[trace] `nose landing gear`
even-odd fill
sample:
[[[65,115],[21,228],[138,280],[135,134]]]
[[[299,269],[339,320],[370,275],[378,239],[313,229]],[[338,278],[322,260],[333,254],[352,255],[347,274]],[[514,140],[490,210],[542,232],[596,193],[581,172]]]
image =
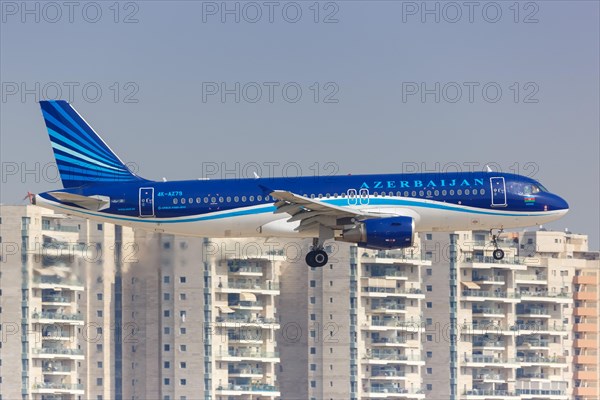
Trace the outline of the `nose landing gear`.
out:
[[[493,233],[494,229],[490,229],[490,234],[492,238],[492,245],[493,243],[495,249],[492,254],[493,254],[493,258],[496,260],[501,260],[503,259],[505,254],[503,250],[499,248],[498,244],[498,240],[503,232],[503,228],[499,228],[501,229],[497,229],[497,234]]]

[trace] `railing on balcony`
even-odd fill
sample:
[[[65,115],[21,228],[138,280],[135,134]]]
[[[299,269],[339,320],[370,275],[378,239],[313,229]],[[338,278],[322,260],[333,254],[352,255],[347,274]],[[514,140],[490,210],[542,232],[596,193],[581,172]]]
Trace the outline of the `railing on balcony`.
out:
[[[373,369],[371,373],[372,378],[373,377],[405,377],[405,371],[403,371],[395,369]]]
[[[43,347],[45,348],[36,348],[32,349],[33,354],[54,355],[83,355],[83,351],[79,349],[56,348],[47,348]]]
[[[279,324],[279,318],[256,317],[248,315],[249,316],[232,316],[226,315],[228,316],[217,316],[215,320],[221,323],[232,323],[255,324]]]
[[[407,342],[407,338],[405,337],[395,337],[389,338],[385,337],[382,337],[378,338],[374,338],[370,341],[374,344],[406,344]]]
[[[41,275],[37,275],[33,277],[33,283],[50,284],[62,285],[79,286],[83,286],[82,282],[77,280],[69,279],[56,276]]]
[[[485,374],[473,374],[472,377],[475,380],[504,380],[504,378],[499,374],[494,374],[489,373]]]
[[[279,282],[258,282],[260,283],[254,282],[234,281],[230,281],[225,283],[219,283],[217,287],[220,289],[222,288],[231,289],[268,290],[279,290]]]
[[[545,274],[539,273],[541,274],[516,274],[515,280],[539,281],[546,281],[547,279],[547,275]]]
[[[71,299],[67,297],[63,296],[53,295],[51,296],[42,296],[42,302],[46,302],[63,303],[70,303]]]
[[[42,231],[47,231],[68,232],[79,232],[79,228],[76,226],[72,226],[52,225],[46,225],[42,224]]]
[[[37,313],[37,312],[32,314],[32,319],[45,319],[62,320],[79,321],[83,321],[83,315],[79,314],[54,313],[50,312],[45,312]]]
[[[421,294],[423,293],[421,289],[410,288],[409,290],[398,288],[367,286],[361,288],[363,292],[372,293],[378,293],[401,294]]]
[[[500,298],[512,298],[519,297],[514,293],[510,293],[503,291],[488,291],[474,290],[468,289],[470,290],[463,290],[462,293],[463,296],[481,297]]]
[[[475,314],[489,314],[500,315],[504,315],[504,311],[500,309],[501,310],[491,308],[483,307],[479,307],[473,306],[472,309],[472,313]]]
[[[476,282],[487,281],[496,282],[500,283],[501,282],[505,282],[505,278],[502,276],[487,276],[477,275],[473,275],[472,280]]]
[[[73,370],[72,367],[63,365],[47,364],[42,364],[42,368],[43,372],[47,373],[58,372],[62,372],[69,373]]]
[[[412,389],[399,387],[389,386],[372,386],[368,388],[368,393],[386,393],[409,394],[421,394],[426,393],[421,389]]]
[[[565,390],[553,389],[520,389],[516,388],[516,394],[519,395],[524,395],[547,396],[563,396],[567,395]]]
[[[505,390],[500,390],[482,389],[474,388],[471,390],[467,390],[463,392],[463,395],[478,396],[494,396],[513,397],[517,396],[516,392]]]
[[[53,382],[42,382],[40,383],[32,383],[32,389],[35,390],[45,389],[64,390],[68,390],[72,391],[76,390],[80,391],[84,389],[82,384],[73,384]]]
[[[272,385],[266,384],[238,385],[240,384],[228,384],[226,385],[221,385],[217,386],[216,390],[220,390],[221,391],[225,390],[234,391],[254,391],[271,392],[275,392],[279,391],[278,388]]]
[[[377,303],[373,303],[371,306],[371,310],[397,310],[399,311],[407,309],[405,304],[397,303],[383,303],[385,304]]]
[[[263,374],[263,370],[259,368],[249,367],[245,368],[229,368],[228,371],[229,374],[245,374],[250,375],[248,374],[257,375],[261,375]]]
[[[248,351],[241,349],[232,349],[225,351],[217,352],[216,357],[241,357],[262,358],[279,358],[279,352],[266,352]]]
[[[372,351],[365,353],[364,359],[368,359],[387,360],[410,361],[423,361],[422,357],[419,355],[409,355],[401,354],[396,352]]]

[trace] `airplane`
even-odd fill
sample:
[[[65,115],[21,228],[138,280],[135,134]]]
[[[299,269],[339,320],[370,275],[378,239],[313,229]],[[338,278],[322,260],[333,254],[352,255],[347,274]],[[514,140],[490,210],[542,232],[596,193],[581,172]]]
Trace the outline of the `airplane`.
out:
[[[322,176],[206,180],[156,181],[146,179],[134,174],[66,100],[39,101],[50,139],[63,188],[33,195],[33,203],[65,214],[146,230],[177,235],[218,238],[267,237],[313,238],[313,245],[304,258],[310,267],[323,267],[329,261],[324,242],[334,240],[354,243],[361,247],[381,250],[412,247],[416,232],[448,232],[460,230],[489,230],[498,232],[493,237],[493,257],[499,261],[505,255],[496,240],[503,230],[544,224],[565,216],[569,209],[567,202],[530,177],[490,171],[472,172]]]

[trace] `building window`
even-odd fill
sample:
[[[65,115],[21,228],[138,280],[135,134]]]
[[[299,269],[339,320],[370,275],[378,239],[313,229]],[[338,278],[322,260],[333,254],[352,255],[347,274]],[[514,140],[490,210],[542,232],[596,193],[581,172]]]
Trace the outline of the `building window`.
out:
[[[165,361],[164,363],[164,367],[165,369],[169,369],[170,367],[170,363],[169,361]]]
[[[98,361],[97,364],[97,368],[102,369],[103,367],[103,363],[102,361]]]
[[[185,276],[181,276],[180,279],[180,283],[186,283],[186,281],[187,281]]]
[[[179,297],[181,301],[182,300],[187,300],[187,296],[186,293],[180,293]]]
[[[432,384],[426,384],[426,389],[427,391],[431,391],[433,388]]]
[[[426,335],[426,339],[428,342],[432,342],[433,340],[433,336],[431,335]]]
[[[310,315],[310,319],[311,321],[315,321],[316,319],[316,314],[312,313]]]
[[[315,347],[311,347],[310,350],[310,354],[315,355],[316,353],[316,349]]]
[[[97,310],[97,317],[101,317],[99,318],[103,317],[103,311],[101,310]]]
[[[187,351],[187,346],[183,344],[181,345],[180,346],[180,351],[185,352]]]
[[[164,276],[163,279],[163,283],[167,283],[166,284],[170,283],[170,277],[168,276]]]
[[[310,286],[311,288],[315,288],[316,286],[316,281],[314,280],[310,280]]]
[[[426,373],[427,375],[431,375],[432,373],[432,368],[428,367],[430,368],[426,368]]]
[[[431,268],[427,268],[426,271],[426,275],[428,276],[432,276],[432,270]]]
[[[102,386],[103,384],[103,378],[97,378],[96,381],[96,385],[98,386]]]
[[[163,314],[165,318],[166,317],[170,317],[170,310],[164,310]]]
[[[432,292],[432,285],[427,285],[426,287],[426,291],[428,292]]]
[[[164,344],[164,351],[170,351],[170,344]]]
[[[316,298],[314,297],[310,297],[310,304],[316,304]]]
[[[180,362],[180,368],[182,369],[186,369],[187,367],[187,366],[186,362]]]
[[[426,325],[428,325],[428,326],[433,324],[432,319],[433,318],[426,318]]]
[[[310,370],[312,371],[316,371],[317,367],[316,369],[316,364],[310,364]]]
[[[170,334],[170,327],[164,327],[164,334],[166,335]]]
[[[164,378],[164,385],[170,385],[170,379],[168,378]]]
[[[102,301],[103,299],[103,294],[101,293],[97,293],[97,299],[98,301]]]
[[[185,327],[181,327],[180,329],[180,333],[181,335],[185,335],[187,330],[186,329]]]
[[[431,309],[432,307],[432,302],[426,302],[426,308]]]
[[[103,224],[101,223],[99,224],[97,224],[97,229],[98,231],[102,231],[103,229]]]
[[[312,380],[311,379],[310,384],[311,388],[316,388],[316,381]]]
[[[426,357],[428,358],[432,358],[432,353],[431,351],[427,351],[426,353]]]
[[[165,293],[163,294],[163,298],[165,301],[169,301],[170,299],[170,293]]]
[[[428,240],[428,241],[432,240],[432,234],[428,233],[426,235],[426,240]]]
[[[180,385],[184,386],[188,384],[187,383],[186,379],[180,379]]]

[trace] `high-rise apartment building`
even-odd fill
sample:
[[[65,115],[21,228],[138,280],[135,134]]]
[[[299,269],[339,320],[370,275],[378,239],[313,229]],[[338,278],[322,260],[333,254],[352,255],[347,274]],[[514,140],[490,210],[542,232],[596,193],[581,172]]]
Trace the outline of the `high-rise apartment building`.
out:
[[[187,400],[204,399],[456,399],[590,400],[598,398],[598,281],[600,272],[598,252],[589,252],[586,235],[541,230],[507,235],[500,243],[507,255],[502,261],[494,260],[488,232],[423,233],[413,248],[396,251],[365,250],[346,243],[330,244],[330,262],[322,268],[309,268],[303,262],[310,240],[220,239],[189,238],[140,231],[68,217],[33,206],[1,206],[0,211],[0,257],[0,393],[3,399],[92,400],[125,399]]]

